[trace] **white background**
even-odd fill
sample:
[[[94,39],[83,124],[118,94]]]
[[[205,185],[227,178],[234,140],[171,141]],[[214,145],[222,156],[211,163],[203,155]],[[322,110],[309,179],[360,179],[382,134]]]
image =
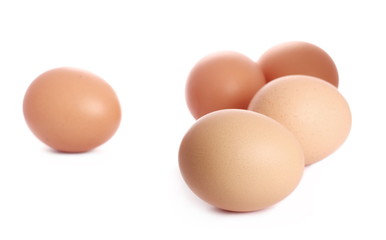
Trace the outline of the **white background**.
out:
[[[386,239],[386,190],[385,123],[386,15],[383,1],[181,1],[84,1],[0,0],[0,240],[23,239],[161,239],[351,239]],[[346,143],[336,152],[324,160],[308,168],[298,188],[287,198],[271,208],[258,212],[239,214],[219,211],[198,199],[183,182],[178,169],[178,148],[183,135],[194,122],[186,106],[184,92],[186,78],[193,65],[206,54],[221,50],[231,50],[240,52],[255,60],[266,50],[274,45],[288,40],[301,40],[313,43],[327,51],[335,61],[340,74],[340,91],[350,104],[353,116],[352,131]],[[27,87],[42,72],[59,66],[73,66],[91,71],[108,81],[120,98],[123,116],[119,130],[111,140],[94,151],[82,154],[61,154],[53,152],[34,137],[26,125],[22,113],[22,101]]]

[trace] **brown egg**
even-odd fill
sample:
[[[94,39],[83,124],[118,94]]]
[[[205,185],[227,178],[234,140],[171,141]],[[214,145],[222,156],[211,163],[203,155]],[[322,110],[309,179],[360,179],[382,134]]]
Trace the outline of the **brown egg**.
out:
[[[334,86],[318,78],[301,75],[293,75],[279,78],[266,84],[254,97],[249,105],[249,109],[270,117],[281,123],[291,131],[298,139],[304,151],[306,164],[308,165],[319,161],[331,154],[342,145],[348,136],[351,126],[351,114],[349,106],[345,99]]]
[[[300,181],[304,168],[304,157],[303,152],[296,138],[285,128],[277,122],[263,115],[248,110],[228,109],[213,112],[202,117],[188,130],[181,143],[179,153],[179,165],[183,178],[194,193],[207,202],[218,208],[230,211],[242,212],[259,210],[270,206],[282,200],[292,192]]]
[[[320,78],[329,82],[338,88],[339,81],[338,72],[335,64],[329,55],[322,49],[310,43],[297,41],[292,42],[286,42],[273,47],[264,53],[258,61],[259,64],[265,75],[267,82],[280,77],[288,75],[308,75]]]
[[[251,99],[258,89],[260,89],[265,83],[265,79],[263,74],[259,67],[249,58],[237,52],[218,52],[207,56],[197,63],[191,71],[186,84],[186,96],[187,104],[192,114],[196,119],[208,113],[216,110],[233,108],[240,109],[246,109]]]
[[[43,142],[49,146],[59,151],[66,152],[84,152],[94,148],[102,144],[112,137],[119,125],[121,117],[120,105],[117,97],[113,89],[103,80],[97,76],[89,72],[72,68],[56,68],[42,74],[35,79],[29,87],[24,98],[23,108],[26,121],[29,127],[36,136]]]

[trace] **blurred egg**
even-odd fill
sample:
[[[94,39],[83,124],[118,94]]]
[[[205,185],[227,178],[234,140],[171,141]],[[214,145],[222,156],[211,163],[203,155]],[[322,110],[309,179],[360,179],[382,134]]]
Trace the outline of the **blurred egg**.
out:
[[[322,49],[310,43],[298,41],[294,41],[292,42],[287,42],[274,46],[263,54],[258,61],[258,63],[263,71],[266,78],[267,82],[280,77],[288,75],[308,75],[320,78],[329,82],[338,88],[339,81],[338,72],[335,64],[330,56]]]
[[[27,91],[24,98],[23,109],[26,122],[33,133],[43,142],[57,151],[68,152],[84,152],[92,149],[102,144],[112,137],[119,125],[121,117],[120,105],[117,97],[113,89],[103,80],[99,77],[89,72],[83,70],[63,67],[50,70],[40,75],[32,82]]]
[[[263,74],[257,64],[247,57],[237,52],[218,52],[205,57],[196,64],[189,74],[186,86],[186,98],[187,104],[192,114],[196,119],[208,113],[216,110],[233,108],[240,109],[246,109],[252,97],[265,83],[265,79]]]
[[[280,124],[270,118],[252,111],[235,109],[227,109],[210,113],[197,120],[195,124],[191,127],[182,140],[179,151],[179,164],[182,175],[187,184],[196,195],[213,206],[224,210],[240,212],[254,211],[269,207],[283,199],[293,191],[300,181],[304,168],[304,155],[299,143],[293,134]]]
[[[292,75],[279,78],[266,84],[262,89],[256,93],[250,104],[248,109],[252,110],[270,117],[278,121],[290,130],[297,138],[302,146],[305,156],[306,165],[318,162],[332,153],[342,145],[348,136],[351,128],[351,114],[349,106],[345,99],[334,86],[318,78],[302,75]]]

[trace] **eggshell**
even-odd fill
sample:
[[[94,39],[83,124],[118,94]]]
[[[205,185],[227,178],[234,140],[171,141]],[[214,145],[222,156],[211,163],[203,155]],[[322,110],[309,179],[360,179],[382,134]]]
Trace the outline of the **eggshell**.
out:
[[[59,151],[66,152],[82,152],[90,150],[102,144],[112,137],[119,125],[121,117],[120,105],[117,97],[113,89],[103,80],[99,77],[89,72],[78,69],[65,67],[53,69],[42,74],[35,79],[29,87],[24,98],[23,109],[26,122],[34,134],[43,142],[49,146]]]
[[[291,42],[287,42],[274,46],[263,54],[258,61],[258,63],[265,75],[267,82],[280,77],[288,75],[308,75],[320,78],[327,81],[337,87],[339,83],[339,78],[337,69],[335,64],[331,57],[322,49],[317,46],[310,43],[298,41],[293,41]]]
[[[279,78],[266,84],[262,89],[256,93],[249,106],[249,109],[273,118],[289,129],[298,139],[305,153],[305,160],[307,165],[320,161],[332,153],[342,145],[348,136],[351,128],[351,114],[349,106],[345,99],[334,86],[321,79],[309,76],[299,75],[292,75]]]
[[[192,114],[196,119],[208,113],[216,110],[233,108],[240,109],[246,109],[251,99],[258,89],[260,89],[265,83],[265,79],[263,74],[257,64],[247,57],[237,52],[218,52],[207,56],[201,60],[194,66],[189,75],[186,85],[186,99],[188,107]]]
[[[205,201],[218,208],[230,211],[242,212],[259,210],[270,206],[282,200],[292,192],[300,181],[304,168],[304,157],[303,152],[296,138],[285,128],[277,122],[263,115],[251,111],[243,110],[229,109],[216,111],[208,114],[199,119],[188,131],[181,142],[179,153],[179,165],[183,177],[192,191]]]

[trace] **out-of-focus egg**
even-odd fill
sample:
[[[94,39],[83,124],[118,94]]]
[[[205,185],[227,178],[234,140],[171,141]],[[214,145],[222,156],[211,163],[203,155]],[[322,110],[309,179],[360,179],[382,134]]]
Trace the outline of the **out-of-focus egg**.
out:
[[[44,73],[39,76],[32,82],[27,91],[24,98],[23,109],[26,122],[33,133],[44,143],[58,151],[67,152],[84,152],[92,149],[102,144],[112,137],[119,125],[121,117],[120,105],[117,97],[111,86],[99,77],[89,72],[78,69],[64,67],[53,69]]]
[[[259,210],[270,206],[283,199],[293,191],[300,181],[304,168],[304,155],[299,143],[292,133],[280,124],[272,119],[252,111],[236,109],[227,109],[209,113],[198,120],[185,135],[181,143],[179,153],[179,164],[182,175],[187,184],[195,194],[208,203],[218,208],[230,211],[242,212]]]
[[[205,57],[196,64],[189,74],[186,86],[186,98],[188,107],[192,114],[196,119],[208,113],[216,110],[233,108],[240,109],[246,109],[252,97],[265,83],[265,79],[263,74],[257,64],[247,57],[237,52],[218,52]]]
[[[263,71],[266,78],[267,82],[280,77],[288,75],[308,75],[320,78],[331,83],[338,88],[339,81],[338,72],[335,64],[331,57],[322,49],[310,43],[298,41],[293,42],[287,42],[274,46],[263,54],[258,61],[258,63]]]
[[[279,78],[266,84],[262,89],[256,93],[249,106],[249,109],[273,118],[289,129],[298,139],[304,151],[306,164],[308,165],[321,160],[331,154],[343,144],[349,134],[351,126],[351,114],[349,106],[345,99],[334,86],[321,79],[309,76],[299,75],[292,75]]]

